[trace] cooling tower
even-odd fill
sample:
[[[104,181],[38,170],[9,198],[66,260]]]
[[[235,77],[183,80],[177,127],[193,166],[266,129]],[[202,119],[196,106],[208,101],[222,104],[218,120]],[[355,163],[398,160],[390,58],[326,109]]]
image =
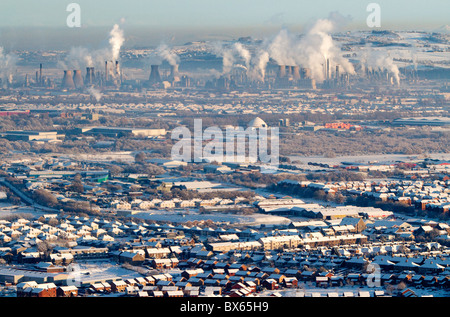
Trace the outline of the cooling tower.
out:
[[[76,88],[80,88],[84,86],[84,84],[83,79],[81,74],[81,70],[74,70],[73,79],[74,84]]]
[[[279,65],[278,77],[281,78],[285,77],[286,75],[286,66],[284,65]]]
[[[151,65],[151,72],[149,78],[150,85],[151,84],[153,84],[162,82],[159,71],[159,66],[157,65]]]
[[[62,81],[62,88],[69,89],[75,89],[75,85],[73,79],[72,71],[70,70],[66,70],[65,69],[64,74]]]
[[[301,68],[301,78],[303,79],[307,79],[311,78],[311,70],[308,68]]]
[[[169,80],[172,81],[176,82],[180,81],[180,78],[178,69],[178,65],[172,65],[171,68],[170,77],[169,75]]]
[[[300,73],[299,66],[292,66],[292,73],[293,79],[299,79],[301,78]]]
[[[290,66],[286,66],[285,69],[286,74],[289,78],[291,76],[292,72],[292,67]]]

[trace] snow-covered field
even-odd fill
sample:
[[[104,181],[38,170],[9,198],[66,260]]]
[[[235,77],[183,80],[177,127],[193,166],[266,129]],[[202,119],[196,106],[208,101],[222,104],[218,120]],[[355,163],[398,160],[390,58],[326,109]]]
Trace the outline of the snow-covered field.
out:
[[[411,161],[419,160],[424,158],[423,155],[412,155],[390,154],[381,154],[379,155],[368,155],[346,156],[341,156],[333,158],[328,158],[320,156],[288,156],[293,161],[299,161],[306,165],[309,162],[332,164],[330,165],[339,164],[342,162],[367,163],[370,162],[380,162]],[[432,159],[446,160],[450,160],[450,153],[437,153],[428,155]]]
[[[258,294],[258,296],[264,297],[271,296],[275,294],[282,297],[329,297],[333,296],[344,297],[360,297],[360,291],[363,296],[367,296],[374,297],[375,291],[382,292],[386,296],[396,296],[396,294],[384,287],[353,286],[351,286],[322,288],[306,286],[307,287],[300,287],[295,289],[267,290]],[[407,287],[399,292],[409,289],[413,291],[417,296],[448,297],[450,296],[450,289],[424,288]]]
[[[133,215],[135,218],[158,221],[169,221],[175,223],[184,223],[188,221],[202,221],[211,220],[215,222],[222,222],[236,224],[240,223],[245,225],[276,224],[286,224],[291,223],[289,219],[284,217],[261,214],[256,213],[251,215],[239,215],[220,213],[203,214],[195,213],[181,213],[177,211],[164,211],[156,210],[148,212],[144,211]]]
[[[143,276],[137,272],[130,270],[112,262],[106,260],[104,261],[78,261],[72,265],[72,280],[75,282],[79,282],[93,280],[107,280],[111,278],[115,278],[119,277],[123,279],[134,278]]]
[[[122,152],[118,152],[87,154],[65,154],[60,156],[65,156],[75,160],[83,161],[108,162],[115,161],[130,162],[134,162],[134,153],[129,151],[126,151]]]
[[[9,217],[15,215],[19,215],[30,214],[34,216],[40,216],[46,213],[44,213],[33,209],[32,207],[23,205],[20,206],[12,205],[8,203],[0,203],[0,219],[7,217]]]

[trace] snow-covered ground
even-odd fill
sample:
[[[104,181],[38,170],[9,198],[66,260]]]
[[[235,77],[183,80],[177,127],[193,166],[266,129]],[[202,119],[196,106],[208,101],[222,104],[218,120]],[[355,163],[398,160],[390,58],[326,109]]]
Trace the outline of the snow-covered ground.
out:
[[[115,278],[119,277],[123,279],[134,278],[142,276],[141,274],[132,270],[125,268],[118,264],[115,264],[109,261],[105,260],[106,261],[78,261],[71,266],[71,274],[70,280],[74,282],[74,283],[92,280],[107,280],[111,278]]]
[[[276,294],[282,297],[322,297],[335,296],[342,297],[346,296],[353,297],[359,297],[360,292],[371,297],[374,297],[374,291],[382,291],[385,296],[395,296],[395,294],[383,287],[353,286],[334,287],[324,288],[306,286],[293,289],[267,290],[260,293],[256,296],[267,297]],[[417,296],[448,297],[450,296],[450,289],[424,288],[407,287],[402,290],[411,289]]]
[[[30,214],[34,216],[40,216],[46,213],[36,210],[35,209],[29,206],[21,205],[20,206],[14,205],[7,203],[0,203],[0,219],[7,217],[9,217],[15,215],[19,215]]]
[[[291,222],[288,218],[277,216],[268,215],[256,213],[251,215],[240,215],[221,213],[200,214],[195,212],[186,213],[182,213],[178,211],[168,211],[156,210],[154,211],[145,211],[133,215],[133,217],[142,219],[158,221],[169,221],[175,223],[184,223],[188,221],[194,221],[211,220],[215,222],[222,222],[235,224],[239,223],[247,225],[274,224],[287,224]]]
[[[293,161],[299,161],[306,165],[309,162],[320,163],[324,163],[332,165],[339,164],[342,162],[367,163],[370,162],[380,162],[411,161],[419,160],[424,158],[423,155],[412,155],[390,154],[382,154],[378,155],[365,155],[345,156],[341,156],[333,158],[328,158],[320,156],[288,156]],[[446,160],[450,160],[450,153],[437,153],[428,155],[432,159]]]

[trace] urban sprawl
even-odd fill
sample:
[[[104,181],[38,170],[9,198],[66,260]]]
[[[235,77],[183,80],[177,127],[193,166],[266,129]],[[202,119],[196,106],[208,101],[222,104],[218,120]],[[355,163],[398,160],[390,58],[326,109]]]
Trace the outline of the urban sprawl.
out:
[[[178,58],[156,61],[150,58],[162,50],[122,48],[116,60],[75,68],[74,52],[17,51],[14,71],[0,72],[0,296],[23,297],[383,297],[446,297],[450,295],[450,168],[449,63],[450,37],[444,33],[371,31],[332,35],[342,57],[322,61],[320,72],[308,65],[288,64],[276,58],[276,52],[270,51],[264,69],[238,55],[244,48],[254,57],[262,42],[249,37],[224,43],[222,52],[211,50],[211,42],[196,42],[165,49]],[[278,130],[279,153],[276,166],[246,156],[251,149],[244,148],[239,159],[219,160],[220,156],[199,155],[188,161],[173,157],[173,147],[179,139],[171,133],[178,127],[191,132],[186,144],[214,145],[214,139],[224,146],[231,142],[224,134],[219,137],[206,133],[211,126],[221,129],[240,128],[245,132]],[[368,44],[388,54],[380,65],[369,65],[370,59],[365,60]],[[203,135],[195,136],[195,118],[202,122]],[[405,53],[413,44],[417,53],[413,60]],[[235,53],[230,66],[224,59]],[[151,59],[152,64],[148,69],[143,66]]]

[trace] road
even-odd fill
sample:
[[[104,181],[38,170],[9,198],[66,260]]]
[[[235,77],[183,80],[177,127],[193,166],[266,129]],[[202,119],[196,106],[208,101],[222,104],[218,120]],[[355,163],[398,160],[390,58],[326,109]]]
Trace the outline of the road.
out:
[[[35,208],[35,209],[47,212],[56,213],[54,212],[59,212],[59,210],[52,208],[47,207],[36,203],[33,199],[24,194],[24,193],[9,182],[4,178],[0,178],[0,184],[8,188],[24,202],[28,205],[29,205]]]

